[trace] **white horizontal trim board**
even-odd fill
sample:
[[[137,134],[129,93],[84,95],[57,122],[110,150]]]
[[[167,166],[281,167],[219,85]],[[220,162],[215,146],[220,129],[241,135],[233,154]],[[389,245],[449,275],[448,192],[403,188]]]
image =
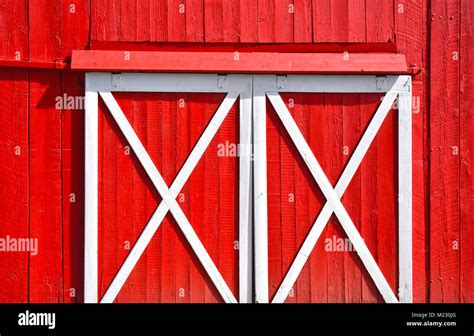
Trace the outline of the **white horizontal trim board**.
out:
[[[89,91],[116,92],[197,92],[206,93],[251,92],[250,76],[238,74],[220,75],[216,74],[154,73],[123,73],[93,72],[87,74],[90,82],[89,87]]]
[[[110,92],[99,92],[101,96],[123,134],[157,190],[163,199],[165,210],[170,210],[182,232],[185,237],[224,300],[229,303],[237,302],[231,291],[222,277],[185,215],[175,199],[179,192],[172,193],[168,188],[164,180],[159,172],[130,124]],[[237,94],[230,93],[224,101],[223,108],[226,114],[237,98]],[[114,286],[111,291],[108,290],[101,302],[109,302],[117,291]],[[224,118],[218,123],[211,121],[211,126],[218,127]],[[189,170],[183,173],[190,174]],[[132,271],[127,269],[128,274]]]

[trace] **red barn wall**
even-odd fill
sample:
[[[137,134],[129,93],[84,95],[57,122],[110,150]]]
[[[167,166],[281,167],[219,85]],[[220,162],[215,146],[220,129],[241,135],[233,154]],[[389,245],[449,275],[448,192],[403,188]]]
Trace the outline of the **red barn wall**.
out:
[[[83,130],[83,110],[55,108],[55,97],[84,95],[84,77],[82,73],[15,66],[14,62],[68,62],[73,49],[103,48],[140,49],[183,48],[202,50],[271,47],[289,50],[293,47],[341,51],[349,50],[382,51],[389,49],[405,54],[414,71],[413,82],[414,107],[413,122],[413,262],[415,302],[474,302],[474,227],[472,223],[472,117],[473,4],[468,0],[323,0],[182,0],[178,1],[118,0],[1,0],[0,5],[0,59],[10,66],[0,66],[0,237],[37,237],[40,245],[37,257],[21,253],[0,253],[0,302],[82,302],[83,293]],[[267,130],[274,146],[269,151],[269,175],[274,181],[269,198],[270,292],[275,291],[321,202],[284,130],[269,112]],[[119,243],[137,236],[159,197],[146,187],[146,180],[133,158],[123,158],[116,127],[105,117],[101,118],[101,150],[111,166],[100,171],[103,214],[101,221],[101,291],[125,255]],[[394,148],[395,123],[388,119],[376,143],[343,200],[394,290],[396,286],[396,233],[392,195],[394,158],[385,154]],[[182,210],[197,224],[205,244],[235,293],[237,288],[235,251],[229,248],[235,237],[235,182],[227,184],[236,171],[235,160],[213,162],[212,154],[204,161],[184,191],[190,201]],[[151,250],[174,250],[168,255],[146,252],[117,301],[216,301],[218,297],[168,218]],[[148,146],[160,153],[176,148],[168,161],[155,158],[169,183],[200,132],[194,125],[204,125],[221,97],[189,95],[186,111],[176,110],[176,94],[119,98]],[[367,95],[295,95],[283,97],[296,101],[292,113],[305,134],[311,139],[311,130],[323,125],[332,132],[321,145],[308,141],[333,182],[348,158],[340,148],[353,149],[379,97]],[[320,241],[288,302],[369,302],[381,300],[353,254],[324,254]],[[216,141],[236,138],[236,108]],[[219,209],[207,212],[208,228],[196,222],[207,203],[221,202]],[[145,113],[159,106],[165,107],[158,117],[171,126],[159,130],[159,122]],[[342,236],[334,219],[322,237]],[[283,202],[287,193],[296,195],[296,203]],[[184,299],[175,294],[181,287],[190,292]],[[209,199],[195,198],[207,190],[213,196]],[[205,179],[218,181],[206,187]],[[194,112],[199,120],[190,120]]]

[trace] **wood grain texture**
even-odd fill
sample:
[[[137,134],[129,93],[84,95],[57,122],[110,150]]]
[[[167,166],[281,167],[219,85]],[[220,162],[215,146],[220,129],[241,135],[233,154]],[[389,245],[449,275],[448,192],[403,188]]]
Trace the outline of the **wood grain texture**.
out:
[[[461,31],[460,42],[460,121],[460,204],[460,301],[466,303],[474,301],[474,273],[472,265],[474,264],[474,250],[473,245],[468,242],[473,233],[473,209],[472,204],[473,186],[472,163],[472,143],[473,119],[470,112],[474,104],[473,81],[472,77],[474,52],[473,47],[473,34],[474,8],[472,2],[461,1],[460,24]]]
[[[29,118],[29,161],[30,177],[29,183],[30,195],[30,207],[29,211],[30,225],[30,237],[38,239],[38,255],[29,257],[29,302],[47,302],[54,303],[63,301],[63,245],[62,202],[62,187],[61,166],[62,162],[61,147],[61,110],[56,108],[56,97],[61,94],[60,79],[60,74],[53,71],[30,71]]]
[[[29,162],[28,139],[28,114],[29,84],[27,70],[0,70],[0,89],[2,96],[0,103],[0,154],[2,158],[0,165],[0,213],[3,223],[0,227],[0,237],[5,240],[8,236],[14,239],[29,239],[29,233]],[[29,255],[27,251],[5,251],[0,252],[0,278],[4,280],[0,290],[0,302],[28,302],[28,289]]]
[[[427,5],[424,1],[400,1],[394,6],[395,30],[397,37],[397,50],[407,55],[407,63],[424,70],[414,76],[412,80],[413,109],[412,120],[413,156],[413,233],[413,292],[414,302],[423,302],[427,301],[429,280],[427,272],[429,266],[428,259],[428,224],[426,220],[427,205],[429,194],[426,178],[428,174],[428,158],[430,153],[428,143],[428,130],[427,125],[429,121],[428,117],[427,96],[427,75],[426,70],[427,62],[426,39],[427,29],[426,25]]]
[[[24,0],[20,1],[16,0],[10,0],[6,1],[3,1],[0,10],[0,35],[2,42],[0,45],[0,58],[7,60],[27,60],[29,57],[28,35],[29,33],[28,0]],[[14,25],[16,29],[11,29]]]
[[[444,2],[440,1],[434,1],[431,6],[432,16],[430,45],[432,52],[430,56],[430,67],[431,75],[430,84],[431,90],[430,113],[430,145],[431,149],[430,172],[430,276],[431,285],[430,302],[458,302],[460,298],[459,288],[460,284],[459,269],[460,265],[459,236],[459,226],[460,222],[459,211],[459,100],[459,58],[455,56],[459,51],[459,1]]]
[[[63,238],[63,292],[64,302],[72,303],[83,301],[83,285],[84,273],[83,268],[76,266],[84,264],[84,215],[83,211],[84,205],[84,106],[73,104],[66,104],[61,111],[61,149],[62,163],[61,167],[62,183],[62,212]],[[70,73],[61,75],[61,84],[62,98],[67,97],[76,101],[83,96],[84,75],[79,73]]]
[[[408,65],[413,67],[413,286],[415,302],[473,302],[472,211],[472,116],[472,2],[465,0],[428,1],[356,0],[187,0],[183,1],[119,0],[4,0],[0,6],[0,61],[14,62],[68,62],[73,50],[95,49],[192,51],[247,52],[339,52],[348,51],[397,52],[406,55]],[[4,221],[0,236],[39,238],[38,256],[10,252],[0,254],[0,276],[6,283],[0,290],[0,302],[82,302],[83,289],[83,110],[69,107],[55,109],[56,96],[80,96],[84,90],[82,73],[5,68],[1,62],[0,151],[4,160],[0,164],[0,216]],[[103,294],[127,255],[126,243],[133,244],[160,200],[132,154],[127,155],[126,142],[101,102],[99,160],[99,292]],[[268,193],[270,295],[276,290],[302,240],[326,200],[310,177],[276,116],[267,115],[268,155]],[[178,202],[236,296],[237,292],[235,236],[236,158],[216,158],[216,143],[234,139],[237,133],[235,106],[223,128],[182,190],[183,200]],[[381,136],[375,139],[342,201],[393,289],[397,287],[395,205],[389,195],[397,192],[393,179],[396,157],[386,155],[394,148],[394,119],[386,119]],[[197,94],[143,94],[117,97],[164,177],[170,183],[195,143],[222,97]],[[115,302],[215,302],[221,299],[169,214]],[[347,95],[337,98],[330,95],[294,93],[282,96],[311,148],[334,182],[348,158],[343,147],[348,146],[349,156],[381,98],[377,95]],[[288,302],[383,302],[377,290],[353,252],[326,252],[325,240],[334,236],[345,238],[333,216],[330,227],[324,231],[294,287]],[[287,202],[290,191],[294,191],[295,203]],[[289,98],[296,100],[293,109],[289,105]],[[269,58],[257,61],[268,64]]]

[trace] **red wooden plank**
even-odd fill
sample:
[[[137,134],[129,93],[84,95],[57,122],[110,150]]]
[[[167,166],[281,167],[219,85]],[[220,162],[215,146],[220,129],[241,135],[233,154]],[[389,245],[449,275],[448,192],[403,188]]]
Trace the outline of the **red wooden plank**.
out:
[[[294,7],[293,0],[281,0],[279,1],[274,1],[273,27],[274,31],[274,42],[282,42],[289,43],[293,42],[294,32]]]
[[[328,294],[328,274],[327,261],[328,253],[325,248],[325,240],[327,231],[327,227],[322,233],[309,259],[307,268],[310,267],[311,283],[311,302],[325,303],[329,301]],[[329,135],[325,131],[326,127],[325,122],[324,99],[324,94],[310,94],[308,99],[309,109],[309,126],[310,130],[309,139],[309,144],[316,158],[321,164],[326,157],[326,153],[332,150],[321,145],[326,142],[325,138]],[[311,196],[310,200],[311,224],[312,226],[326,201],[320,189],[314,180],[311,180]]]
[[[168,22],[167,20],[168,32],[168,37],[167,41],[182,42],[186,41],[186,4],[181,0],[168,0],[167,14]]]
[[[206,196],[203,190],[203,182],[205,179],[205,169],[204,158],[201,158],[190,177],[187,184],[189,187],[189,219],[198,237],[202,239],[204,232],[204,220],[203,216],[206,202]],[[188,104],[189,122],[188,127],[190,131],[189,137],[190,141],[190,149],[195,142],[199,138],[208,122],[205,116],[205,104],[206,98],[201,99],[197,99],[195,94],[188,96]],[[197,259],[193,257],[193,262],[190,268],[190,302],[205,302],[204,293],[205,282],[202,268]]]
[[[343,123],[342,94],[324,94],[324,104],[325,108],[324,115],[324,125],[326,134],[324,141],[321,145],[326,147],[328,150],[325,157],[321,163],[323,169],[330,182],[334,186],[343,167],[343,154],[342,150],[343,146],[342,139],[343,141]],[[345,302],[344,289],[345,276],[344,271],[344,256],[342,252],[338,251],[333,243],[331,250],[327,251],[328,281],[327,279],[328,301],[341,303]],[[327,227],[325,239],[335,241],[347,238],[341,226],[335,215],[333,215]]]
[[[343,97],[343,159],[345,166],[352,155],[362,135],[361,128],[361,119],[360,94],[345,94]],[[361,285],[362,287],[361,271],[365,272],[364,267],[359,258],[356,251],[350,249],[344,253],[345,294],[345,302],[352,303],[360,303],[362,300]],[[342,198],[342,202],[359,232],[361,228],[361,177],[360,170],[358,170],[352,180]]]
[[[217,224],[219,237],[218,242],[218,257],[215,261],[218,268],[234,295],[237,299],[239,294],[238,285],[238,254],[238,249],[236,248],[239,237],[238,195],[239,193],[239,163],[237,153],[229,152],[224,151],[223,155],[217,154],[219,171],[219,190],[218,192],[219,216]],[[226,146],[226,144],[237,146],[239,142],[238,131],[238,124],[239,118],[238,113],[239,103],[235,103],[221,126],[216,137],[220,146]],[[210,154],[218,152],[218,147],[209,148]]]
[[[240,53],[238,62],[236,62],[234,52],[195,52],[191,53],[181,52],[149,52],[131,51],[129,60],[124,59],[122,51],[91,51],[75,50],[73,55],[71,68],[77,70],[112,71],[195,72],[226,72],[233,73],[238,72],[269,73],[343,73],[347,74],[354,73],[375,74],[406,73],[406,64],[404,55],[398,54],[375,54],[355,53],[351,54],[349,60],[345,60],[341,53],[321,53],[317,54],[301,53],[294,54],[286,53]]]
[[[351,18],[349,11],[349,6],[348,1],[344,0],[331,0],[330,3],[329,9],[331,17],[330,18],[330,41],[347,41],[350,30],[349,25],[349,21]]]
[[[377,207],[377,221],[376,225],[377,235],[377,262],[380,269],[391,287],[393,292],[397,294],[398,282],[398,251],[397,247],[398,241],[397,210],[398,208],[397,203],[398,199],[397,194],[397,162],[396,158],[397,154],[397,142],[398,124],[396,116],[392,109],[386,117],[377,135],[377,159],[376,163],[377,177],[377,191],[376,195]]]
[[[204,178],[202,182],[202,191],[205,196],[203,218],[203,229],[201,239],[215,265],[219,258],[219,214],[220,210],[219,201],[220,174],[219,165],[216,153],[212,149],[216,149],[219,141],[216,136],[211,142],[208,150],[203,154],[204,164]],[[204,299],[206,303],[212,303],[222,301],[214,286],[208,281],[209,277],[205,275],[206,285],[204,289]],[[205,116],[206,120],[210,120],[214,114],[218,105],[222,100],[222,96],[212,95],[205,102]]]
[[[204,8],[205,18],[204,22],[205,30],[205,42],[224,42],[223,31],[223,1],[208,0],[204,0]]]
[[[430,302],[459,302],[459,225],[460,221],[459,214],[459,61],[455,53],[459,53],[459,1],[453,0],[448,2],[442,1],[433,1],[431,5],[432,14],[430,50],[431,75],[430,79],[431,94],[430,111],[431,115],[430,122],[431,159],[430,164],[431,171],[430,182],[430,279],[431,283],[430,296]]]
[[[357,53],[397,53],[397,47],[395,43],[295,43],[256,43],[252,41],[243,41],[244,33],[242,30],[241,35],[241,42],[237,43],[213,43],[197,42],[193,43],[167,42],[156,43],[152,42],[133,43],[110,41],[91,41],[90,50],[112,50],[141,51],[172,51],[205,52],[232,52],[236,51],[243,52],[261,52],[284,53],[341,53],[345,51]],[[241,9],[241,20],[245,20],[243,9]]]
[[[461,29],[460,44],[461,66],[460,70],[461,74],[460,115],[460,214],[460,240],[461,244],[460,267],[460,276],[461,280],[460,295],[460,301],[465,303],[474,302],[474,273],[473,269],[474,261],[474,245],[469,243],[473,236],[474,232],[474,228],[472,224],[473,213],[472,200],[473,185],[472,166],[472,133],[474,130],[473,119],[471,115],[471,109],[474,105],[473,82],[472,76],[473,70],[473,65],[472,61],[474,56],[472,26],[474,22],[474,9],[471,2],[461,1],[460,25]]]
[[[370,147],[361,163],[360,171],[362,184],[361,185],[361,235],[369,250],[376,261],[378,261],[377,236],[378,211],[379,213],[377,198],[378,188],[377,181],[379,173],[376,166],[378,158],[378,142],[376,137]],[[375,94],[364,95],[360,96],[361,108],[361,125],[368,125],[374,114],[374,112],[379,104],[380,96]],[[362,303],[384,302],[368,273],[364,268],[362,274]],[[365,132],[366,126],[361,130]]]
[[[62,103],[66,102],[62,107],[61,123],[62,159],[61,165],[62,183],[62,213],[63,235],[63,279],[64,302],[83,302],[83,284],[84,274],[82,265],[84,264],[83,250],[84,224],[84,141],[84,110],[80,99],[83,95],[84,75],[72,73],[63,73],[61,77],[62,89]],[[67,104],[67,99],[77,101],[80,104]]]
[[[29,173],[28,167],[29,163],[28,140],[28,73],[24,70],[7,69],[0,72],[0,89],[2,96],[0,103],[0,154],[2,158],[0,165],[0,217],[2,221],[0,228],[0,237],[4,240],[10,237],[14,239],[29,239],[28,209],[29,205],[29,187],[28,183]],[[18,302],[26,303],[28,299],[28,263],[29,257],[27,251],[13,251],[5,250],[5,245],[0,254],[0,278],[4,280],[0,290],[0,302]]]
[[[313,1],[312,4],[313,28],[313,42],[326,42],[331,40],[331,21],[330,4],[330,0],[322,0],[320,1]]]
[[[341,42],[345,43],[350,42],[366,42],[366,13],[369,9],[365,10],[370,6],[373,10],[373,4],[369,3],[366,4],[364,0],[324,0],[322,1],[313,1],[313,37],[315,42]],[[389,15],[394,15],[391,11]]]
[[[131,224],[132,228],[133,240],[137,239],[150,218],[154,210],[149,207],[149,199],[154,200],[159,198],[157,193],[144,169],[134,155],[132,156],[134,163],[132,173],[132,190],[131,194],[132,212],[132,220]],[[157,166],[158,170],[161,171],[160,158],[156,157],[157,151],[149,142],[149,129],[152,125],[148,125],[148,115],[157,111],[148,111],[147,106],[149,99],[149,94],[137,93],[139,94],[128,94],[130,98],[134,100],[134,108],[132,109],[131,124],[134,130],[153,161]],[[148,253],[153,247],[149,245],[132,272],[130,277],[128,283],[133,283],[133,291],[130,298],[126,299],[134,302],[147,302],[148,296],[147,280],[148,278]],[[170,160],[169,155],[166,159]],[[154,138],[154,134],[150,137]]]
[[[161,42],[168,41],[168,3],[165,1],[151,1],[150,6],[150,17],[152,18],[150,21],[150,40],[153,42]]]
[[[293,3],[294,7],[293,24],[294,30],[294,34],[293,39],[295,43],[311,43],[313,38],[313,34],[312,9],[312,0],[294,0]]]
[[[69,64],[64,62],[46,62],[24,61],[16,61],[0,60],[0,67],[9,68],[17,68],[40,69],[52,69],[61,70],[69,68]]]
[[[29,258],[29,301],[34,302],[62,302],[63,298],[62,239],[62,191],[61,168],[61,110],[56,108],[56,97],[61,95],[59,73],[37,70],[39,71],[30,71],[30,95],[29,100],[30,114],[29,119],[30,191],[30,238],[38,238],[38,255]]]
[[[295,251],[290,255],[293,259],[308,233],[313,219],[309,209],[310,187],[313,181],[309,170],[299,154],[295,149],[296,160],[294,164],[295,168],[295,227],[296,231],[295,238]],[[307,94],[298,94],[293,93],[285,95],[284,99],[287,104],[287,108],[292,112],[293,116],[307,142],[310,138],[310,127],[309,123],[310,111],[310,107],[308,104],[309,98]],[[311,302],[311,278],[310,267],[304,267],[301,272],[296,283],[296,292],[294,294],[298,303],[306,303]]]
[[[284,276],[281,266],[282,252],[282,240],[281,219],[282,203],[288,200],[288,195],[281,194],[281,177],[280,173],[282,164],[281,159],[281,150],[280,133],[284,131],[278,117],[271,106],[267,101],[266,129],[267,139],[267,189],[268,227],[268,267],[269,289],[269,297],[272,298],[279,286]]]
[[[258,17],[257,20],[257,36],[258,42],[267,42],[271,43],[275,42],[274,29],[274,24],[275,2],[272,0],[261,0],[257,2],[257,13]]]
[[[190,128],[189,96],[185,93],[179,93],[177,96],[176,106],[177,104],[176,123],[176,172],[180,170],[189,155],[191,151],[190,138],[191,126]],[[184,237],[180,234],[181,244],[178,244],[176,252],[177,259],[180,260],[181,271],[177,272],[176,283],[178,289],[177,298],[177,302],[183,303],[187,303],[191,302],[191,268],[193,255]],[[185,184],[177,198],[178,203],[189,220],[190,220],[190,191],[189,184]]]
[[[37,1],[29,0],[28,20],[29,24],[29,35],[28,39],[29,43],[29,60],[36,61],[53,61],[59,59],[61,55],[61,3],[59,0],[49,1]]]
[[[114,272],[118,267],[115,256],[118,252],[122,255],[123,244],[121,244],[117,241],[118,223],[119,218],[117,210],[118,199],[120,201],[121,190],[118,189],[118,179],[117,181],[119,158],[124,151],[119,152],[119,140],[121,136],[107,109],[99,98],[98,135],[98,239],[98,274],[100,274],[98,281],[98,289],[99,299],[103,296],[114,277]],[[122,175],[120,181],[124,180]]]
[[[371,0],[370,2],[366,2],[366,12],[367,42],[385,42],[394,41],[394,2],[385,0]]]
[[[186,0],[186,42],[204,42],[204,7],[203,0]]]
[[[91,41],[120,41],[120,33],[121,25],[120,21],[121,15],[121,0],[92,0],[91,3]]]
[[[257,0],[239,0],[240,6],[239,10],[240,16],[240,43],[257,42],[258,40],[258,18],[257,20],[258,13]]]
[[[132,216],[133,212],[131,199],[132,189],[132,152],[122,133],[119,129],[105,105],[100,102],[99,121],[99,280],[99,293],[102,297],[135,242],[132,230]],[[130,122],[134,107],[134,102],[123,98],[123,95],[117,94],[115,96],[120,106]],[[133,289],[127,281],[116,298],[116,302],[128,302]]]
[[[347,9],[348,7],[348,41],[352,42],[363,43],[367,42],[366,35],[366,2],[363,0],[358,0],[354,1],[348,0]]]
[[[90,1],[84,0],[74,0],[74,1],[61,2],[61,59],[69,58],[73,49],[86,49],[89,42],[90,18]]]
[[[132,42],[149,41],[150,39],[150,0],[121,0],[120,23],[120,40]]]
[[[0,8],[0,38],[2,42],[0,45],[0,58],[4,60],[28,60],[28,9],[28,0],[17,1],[19,0],[7,0],[2,2],[2,6]],[[15,30],[11,28],[15,26]]]
[[[176,302],[177,293],[176,282],[176,272],[178,272],[178,261],[176,258],[175,252],[177,241],[177,232],[179,229],[172,215],[169,212],[161,225],[162,235],[162,270],[163,274],[162,279],[162,302]],[[162,152],[159,169],[166,182],[169,183],[169,178],[174,176],[175,158],[176,152],[172,149],[171,139],[176,139],[176,130],[175,119],[171,116],[176,114],[176,94],[170,94],[163,98],[161,107],[160,138],[160,147]]]
[[[223,23],[223,40],[226,42],[239,42],[240,36],[240,0],[227,0],[223,2],[223,11],[222,15]]]

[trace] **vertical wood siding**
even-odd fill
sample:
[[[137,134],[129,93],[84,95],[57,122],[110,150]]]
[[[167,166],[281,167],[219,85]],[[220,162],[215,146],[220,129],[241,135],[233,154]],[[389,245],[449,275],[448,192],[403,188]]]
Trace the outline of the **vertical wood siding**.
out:
[[[333,44],[342,51],[351,43],[377,51],[392,46],[407,56],[409,66],[421,70],[413,76],[413,285],[415,302],[474,302],[474,258],[472,212],[472,116],[473,4],[467,0],[227,0],[90,0],[3,0],[0,5],[0,60],[68,61],[72,50],[106,43],[134,48],[176,41],[177,47],[202,48],[224,43],[230,51],[244,43]],[[0,252],[0,302],[82,302],[83,292],[83,216],[84,206],[83,109],[70,106],[56,107],[57,96],[83,96],[84,74],[65,71],[0,68],[0,237],[39,238],[38,255]],[[125,156],[127,145],[106,109],[101,105],[99,144],[99,291],[103,294],[127,254],[126,243],[132,246],[161,198],[152,188],[133,153]],[[273,296],[325,200],[270,104],[267,121],[268,149],[269,268],[270,292]],[[238,290],[237,266],[238,160],[234,157],[216,157],[218,143],[237,143],[238,103],[232,110],[201,161],[182,190],[180,204],[235,296]],[[397,290],[396,168],[396,110],[392,110],[341,200],[381,268],[392,289]],[[221,95],[197,94],[117,94],[117,99],[168,184],[172,181],[221,100]],[[169,213],[115,301],[120,302],[215,302],[221,300]],[[332,184],[338,178],[380,101],[380,95],[290,93],[281,95]],[[325,241],[346,237],[333,215],[286,302],[381,302],[381,298],[355,252],[326,252]]]

